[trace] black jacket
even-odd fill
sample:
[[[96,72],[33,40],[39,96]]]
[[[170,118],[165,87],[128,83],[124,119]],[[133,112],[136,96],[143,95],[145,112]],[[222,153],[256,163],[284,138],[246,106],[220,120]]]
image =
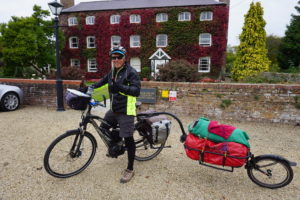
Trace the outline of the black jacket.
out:
[[[100,87],[106,84],[108,84],[109,91],[111,104],[111,110],[114,112],[125,113],[126,115],[127,105],[127,95],[136,97],[139,96],[140,92],[141,85],[139,77],[135,69],[132,67],[126,62],[122,68],[121,68],[117,71],[115,70],[111,71],[107,74],[98,82],[92,85],[95,89],[96,88]]]

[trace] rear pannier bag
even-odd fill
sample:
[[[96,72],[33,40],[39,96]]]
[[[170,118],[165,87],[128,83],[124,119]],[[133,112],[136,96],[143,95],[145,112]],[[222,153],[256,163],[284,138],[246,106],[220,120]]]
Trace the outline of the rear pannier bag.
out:
[[[249,150],[245,145],[233,142],[228,142],[216,143],[212,141],[206,139],[200,138],[190,133],[187,137],[185,143],[185,149],[186,155],[190,158],[194,160],[200,160],[198,161],[218,165],[234,167],[240,167],[244,165],[247,159],[248,154]]]
[[[137,129],[143,132],[151,143],[154,144],[161,144],[165,143],[170,132],[171,124],[171,122],[166,116],[162,115],[157,115],[159,116],[147,117],[142,117],[138,119],[139,121]]]

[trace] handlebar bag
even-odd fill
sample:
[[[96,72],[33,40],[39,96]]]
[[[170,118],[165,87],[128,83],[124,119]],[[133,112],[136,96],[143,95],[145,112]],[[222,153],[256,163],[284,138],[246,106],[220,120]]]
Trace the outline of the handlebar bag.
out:
[[[239,167],[243,166],[246,161],[249,152],[249,148],[242,144],[237,143],[233,142],[228,142],[216,143],[212,141],[206,139],[200,138],[192,134],[188,134],[184,145],[186,154],[188,157],[194,160],[201,160],[199,161],[217,165],[227,166],[234,167]]]

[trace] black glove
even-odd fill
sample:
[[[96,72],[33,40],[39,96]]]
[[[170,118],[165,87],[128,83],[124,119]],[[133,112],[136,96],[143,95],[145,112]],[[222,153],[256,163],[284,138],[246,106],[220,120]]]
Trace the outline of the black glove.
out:
[[[88,89],[88,87],[84,86],[86,87],[80,87],[78,90],[81,92],[86,93]]]

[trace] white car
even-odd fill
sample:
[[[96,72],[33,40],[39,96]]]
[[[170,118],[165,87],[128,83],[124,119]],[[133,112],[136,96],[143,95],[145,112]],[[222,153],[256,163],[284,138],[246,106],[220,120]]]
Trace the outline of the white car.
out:
[[[18,87],[16,86],[6,85],[0,84],[0,109],[4,111],[12,111],[17,109],[23,101],[23,99],[24,95],[22,90]]]

